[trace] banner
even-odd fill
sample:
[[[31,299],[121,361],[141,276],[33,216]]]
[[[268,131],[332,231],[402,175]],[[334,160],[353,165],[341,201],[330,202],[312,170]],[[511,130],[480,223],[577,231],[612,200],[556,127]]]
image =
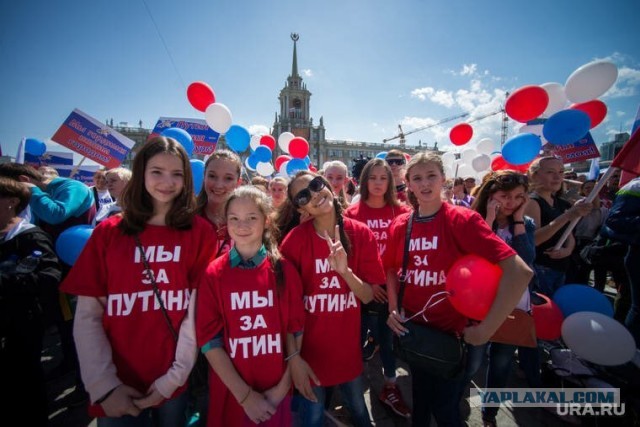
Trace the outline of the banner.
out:
[[[560,146],[549,143],[544,146],[543,149],[546,153],[550,152],[561,157],[564,164],[578,162],[600,157],[600,153],[589,131],[586,136],[580,140],[574,143]]]
[[[85,184],[89,186],[93,185],[93,176],[97,170],[98,170],[102,167],[99,165],[83,165],[79,167],[72,165],[49,165],[56,169],[61,177],[68,178],[72,178]],[[73,176],[71,176],[71,172],[75,172]]]
[[[46,152],[40,156],[35,156],[29,153],[25,153],[24,158],[24,163],[32,166],[36,168],[43,166],[50,166],[55,168],[59,165],[73,165],[73,153],[69,152]]]
[[[135,142],[77,109],[74,110],[56,132],[51,139],[56,142],[110,169],[119,166],[134,145]]]
[[[151,133],[150,138],[160,135],[166,128],[181,128],[191,135],[194,145],[193,155],[210,155],[215,151],[216,145],[220,134],[211,129],[208,125],[205,120],[198,119],[180,118],[160,117]]]

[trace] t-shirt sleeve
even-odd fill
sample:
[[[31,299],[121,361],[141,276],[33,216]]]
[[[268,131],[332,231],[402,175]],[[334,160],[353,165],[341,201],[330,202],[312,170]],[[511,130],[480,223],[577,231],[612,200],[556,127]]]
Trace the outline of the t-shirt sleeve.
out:
[[[400,215],[393,220],[389,228],[389,234],[387,242],[387,248],[384,253],[383,260],[383,266],[385,271],[392,269],[398,270],[401,266],[398,260],[398,253],[402,254],[404,250],[404,241],[407,223],[405,218],[409,218],[405,215]]]
[[[107,276],[106,257],[108,249],[109,234],[120,232],[114,222],[109,221],[100,224],[93,230],[91,235],[73,266],[61,285],[60,290],[69,294],[96,297],[100,297],[107,296]]]
[[[514,250],[495,234],[478,213],[467,209],[468,218],[463,218],[459,216],[450,224],[454,230],[454,237],[459,248],[463,253],[474,254],[484,258],[494,264],[517,254]]]
[[[197,344],[199,349],[213,339],[223,330],[224,324],[223,315],[216,290],[216,278],[219,273],[215,266],[219,263],[216,263],[209,266],[201,277],[199,281],[196,304],[196,314],[195,319]]]
[[[289,316],[288,323],[286,328],[287,332],[294,334],[303,331],[304,328],[305,316],[302,293],[302,284],[300,276],[297,270],[291,263],[286,260],[283,260],[283,270],[285,279],[287,300]]]
[[[297,231],[294,227],[294,229],[290,231],[281,243],[279,248],[282,254],[288,261],[292,263],[295,268],[300,272],[300,244]]]
[[[385,284],[386,280],[386,276],[379,253],[375,237],[369,228],[361,225],[354,230],[354,236],[351,243],[353,245],[355,240],[358,245],[358,252],[359,252],[357,264],[354,269],[355,274],[366,283],[377,285]]]
[[[213,228],[210,224],[203,220],[198,219],[198,225],[195,229],[197,234],[195,238],[198,243],[197,248],[188,248],[196,253],[194,263],[189,272],[189,283],[196,287],[200,282],[200,277],[205,271],[207,267],[215,257],[218,247],[218,242]]]

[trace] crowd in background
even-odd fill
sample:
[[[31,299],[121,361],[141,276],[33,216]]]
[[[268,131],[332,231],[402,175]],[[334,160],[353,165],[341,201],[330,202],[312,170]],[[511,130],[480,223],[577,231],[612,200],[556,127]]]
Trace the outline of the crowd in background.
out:
[[[96,171],[93,187],[57,175],[55,169],[11,163],[0,165],[0,369],[3,378],[13,378],[0,397],[1,413],[8,414],[28,394],[35,410],[22,414],[25,425],[44,426],[47,422],[46,384],[40,361],[45,330],[57,327],[65,360],[58,373],[77,373],[76,399],[87,403],[99,426],[185,425],[195,412],[203,425],[323,425],[325,409],[337,388],[355,426],[372,425],[364,399],[363,362],[380,355],[385,386],[376,392],[381,402],[416,426],[427,425],[432,415],[439,425],[463,425],[457,405],[471,379],[488,356],[487,386],[505,387],[515,355],[530,387],[542,386],[540,350],[488,341],[514,307],[529,313],[541,294],[550,297],[565,284],[584,284],[600,290],[615,289],[615,318],[625,324],[640,344],[639,201],[638,178],[618,189],[619,173],[613,175],[591,204],[584,200],[596,183],[565,169],[561,160],[552,156],[535,159],[526,175],[515,171],[488,172],[479,183],[472,176],[446,177],[441,159],[435,154],[419,153],[410,158],[397,149],[389,151],[385,159],[363,159],[352,172],[341,161],[328,161],[318,173],[302,171],[291,177],[248,178],[236,153],[219,148],[206,160],[202,190],[195,195],[188,155],[175,140],[158,136],[138,151],[131,167]],[[412,408],[398,389],[393,336],[406,333],[406,321],[424,322],[461,337],[469,344],[465,374],[452,380],[410,365]],[[446,273],[457,258],[474,253],[503,268],[495,302],[483,322],[472,325],[446,300],[436,306],[428,303],[446,285]],[[64,262],[56,251],[56,241],[65,230],[84,224],[96,227],[73,266]],[[411,239],[409,274],[402,306],[398,307],[398,272],[402,269],[406,237]],[[606,248],[597,259],[586,260],[582,252],[596,241]],[[556,244],[569,222],[580,219],[570,237],[557,249]],[[495,426],[497,408],[483,408],[484,425]]]

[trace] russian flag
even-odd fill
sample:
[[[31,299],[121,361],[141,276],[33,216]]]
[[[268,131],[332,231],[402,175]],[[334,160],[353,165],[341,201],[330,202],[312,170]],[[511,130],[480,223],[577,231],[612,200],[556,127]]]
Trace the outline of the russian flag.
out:
[[[600,172],[599,162],[599,158],[593,158],[592,157],[587,180],[597,180],[599,176]]]
[[[622,169],[621,177],[619,185],[621,187],[623,186],[632,179],[640,175],[640,106],[632,127],[632,135],[612,162],[611,166]]]

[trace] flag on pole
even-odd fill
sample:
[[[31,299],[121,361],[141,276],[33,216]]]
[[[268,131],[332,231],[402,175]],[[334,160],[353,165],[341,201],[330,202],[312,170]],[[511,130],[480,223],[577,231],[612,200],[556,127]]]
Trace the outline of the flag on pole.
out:
[[[616,156],[612,162],[611,166],[619,168],[636,176],[640,175],[640,128],[635,131],[631,137]]]
[[[19,164],[24,164],[24,160],[25,150],[24,152],[26,138],[23,137],[20,142],[17,151],[16,155],[15,162]]]
[[[631,134],[633,135],[640,126],[640,107],[639,105],[638,109],[632,128]]]
[[[592,158],[591,161],[587,180],[597,180],[599,176],[600,172],[599,162],[599,158]]]

